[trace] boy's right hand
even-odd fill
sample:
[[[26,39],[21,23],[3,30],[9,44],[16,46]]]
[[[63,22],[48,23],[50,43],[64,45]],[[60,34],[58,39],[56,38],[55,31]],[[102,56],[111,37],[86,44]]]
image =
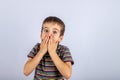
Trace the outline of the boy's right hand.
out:
[[[44,55],[45,55],[46,51],[47,53],[47,49],[49,38],[49,36],[47,34],[44,39],[42,41],[40,45],[40,53]]]

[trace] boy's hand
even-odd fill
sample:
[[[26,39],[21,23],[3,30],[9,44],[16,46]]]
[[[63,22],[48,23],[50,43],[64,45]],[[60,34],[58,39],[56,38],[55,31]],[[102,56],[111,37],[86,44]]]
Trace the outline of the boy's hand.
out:
[[[40,45],[40,52],[44,55],[47,51],[48,44],[49,36],[47,34],[44,39],[42,41]]]
[[[58,43],[58,41],[55,41],[53,36],[51,35],[49,40],[48,43],[48,51],[50,54],[56,52],[57,47]]]

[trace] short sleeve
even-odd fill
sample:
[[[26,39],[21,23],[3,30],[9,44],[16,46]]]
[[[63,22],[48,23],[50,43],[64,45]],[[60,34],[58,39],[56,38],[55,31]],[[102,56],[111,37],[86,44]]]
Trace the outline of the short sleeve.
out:
[[[32,58],[36,55],[39,50],[39,47],[40,43],[37,43],[32,49],[27,56],[28,57]]]
[[[64,49],[62,53],[63,53],[63,61],[66,62],[71,62],[73,66],[74,62],[72,56],[68,47],[64,46]]]

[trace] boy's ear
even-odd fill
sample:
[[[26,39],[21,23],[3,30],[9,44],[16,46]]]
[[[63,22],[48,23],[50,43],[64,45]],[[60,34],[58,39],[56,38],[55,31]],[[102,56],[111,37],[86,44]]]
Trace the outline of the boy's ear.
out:
[[[63,36],[60,36],[58,40],[58,42],[61,42],[63,40]]]

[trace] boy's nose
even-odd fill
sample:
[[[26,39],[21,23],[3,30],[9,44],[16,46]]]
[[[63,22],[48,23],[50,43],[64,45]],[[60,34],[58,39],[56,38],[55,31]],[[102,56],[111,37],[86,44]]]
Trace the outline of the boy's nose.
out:
[[[47,35],[49,36],[53,35],[53,34],[49,32]]]

